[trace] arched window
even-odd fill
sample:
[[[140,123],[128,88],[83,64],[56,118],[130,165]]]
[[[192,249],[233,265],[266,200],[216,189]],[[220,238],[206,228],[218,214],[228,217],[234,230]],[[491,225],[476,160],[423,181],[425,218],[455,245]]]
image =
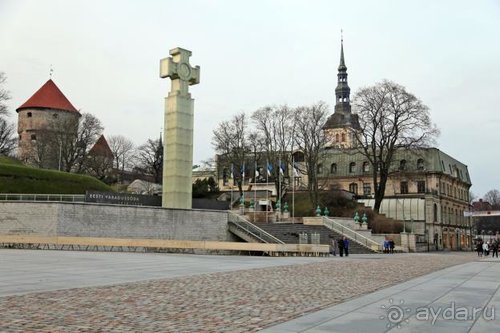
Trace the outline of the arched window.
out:
[[[355,168],[356,164],[355,162],[351,162],[349,165],[349,173],[353,173],[355,172]]]
[[[400,163],[399,170],[404,171],[402,170],[406,170],[406,159],[405,161],[404,159],[400,161]]]
[[[317,165],[317,174],[322,174],[323,172],[323,166],[321,163]]]
[[[417,170],[424,170],[425,168],[425,164],[423,159],[418,159],[417,162]]]
[[[332,163],[330,168],[330,172],[331,174],[335,174],[337,171],[337,165],[336,163]]]
[[[27,115],[28,118],[32,117],[32,112],[28,112]]]
[[[335,141],[338,142],[339,142],[339,134],[337,133],[335,137]]]
[[[353,183],[349,184],[349,192],[351,192],[357,195],[358,193],[358,185],[356,183]]]
[[[370,171],[369,164],[368,162],[363,162],[363,172],[368,172]]]
[[[341,141],[344,142],[346,141],[345,133],[342,133],[341,136]]]

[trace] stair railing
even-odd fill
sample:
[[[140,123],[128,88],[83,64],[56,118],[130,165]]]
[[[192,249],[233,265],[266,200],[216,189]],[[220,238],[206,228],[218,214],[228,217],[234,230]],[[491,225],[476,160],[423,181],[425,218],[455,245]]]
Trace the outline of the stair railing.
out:
[[[232,212],[228,212],[228,222],[232,223],[235,226],[239,229],[252,236],[260,240],[264,243],[284,244],[284,242],[262,229],[240,216]]]
[[[323,216],[323,224],[330,229],[354,241],[359,244],[364,246],[370,249],[377,249],[377,251],[381,251],[381,247],[382,245],[375,241],[349,228],[338,222]]]

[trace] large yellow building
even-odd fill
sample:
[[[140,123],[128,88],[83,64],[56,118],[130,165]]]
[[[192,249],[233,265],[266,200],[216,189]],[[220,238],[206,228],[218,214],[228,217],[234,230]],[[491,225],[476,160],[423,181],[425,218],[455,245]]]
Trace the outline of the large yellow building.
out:
[[[404,222],[407,229],[419,235],[419,241],[433,247],[454,249],[471,247],[470,220],[465,218],[463,212],[469,209],[469,192],[471,181],[467,166],[436,148],[401,150],[397,151],[390,169],[384,197],[379,211],[390,217]],[[345,64],[343,45],[341,47],[340,64],[338,68],[338,84],[336,90],[336,101],[335,110],[324,125],[324,131],[328,138],[328,142],[324,161],[318,166],[318,176],[324,188],[335,188],[349,191],[355,194],[357,198],[368,206],[374,207],[374,195],[372,166],[366,158],[354,148],[355,144],[353,134],[360,129],[358,118],[356,114],[351,113],[350,90],[347,80],[347,68]]]

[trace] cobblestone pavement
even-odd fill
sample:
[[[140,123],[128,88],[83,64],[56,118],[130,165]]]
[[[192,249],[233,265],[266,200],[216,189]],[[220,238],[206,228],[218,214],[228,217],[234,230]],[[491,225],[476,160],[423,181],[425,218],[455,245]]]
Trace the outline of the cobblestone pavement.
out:
[[[219,332],[252,332],[344,301],[442,268],[475,260],[473,254],[418,254],[414,255],[392,255],[379,259],[367,259],[333,260],[325,262],[205,274],[187,277],[129,283],[111,286],[82,288],[52,291],[0,298],[0,332]]]

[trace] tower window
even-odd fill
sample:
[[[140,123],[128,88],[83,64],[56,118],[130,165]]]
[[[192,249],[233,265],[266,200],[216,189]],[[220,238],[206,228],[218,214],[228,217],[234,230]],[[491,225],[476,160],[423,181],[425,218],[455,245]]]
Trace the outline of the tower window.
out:
[[[417,170],[424,170],[424,168],[425,164],[423,159],[418,159],[417,162]]]
[[[31,139],[32,141],[36,141],[37,140],[36,135],[37,134],[31,134]]]
[[[349,165],[349,173],[353,173],[355,172],[355,168],[356,164],[355,162],[351,162]]]
[[[399,170],[403,170],[402,171],[406,169],[406,159],[405,161],[404,159],[400,161],[400,163]]]
[[[363,162],[363,172],[367,172],[371,171],[369,169],[369,163],[367,162]]]
[[[32,112],[28,112],[27,115],[28,118],[31,118],[32,116]]]
[[[323,172],[323,166],[321,163],[317,165],[317,172],[318,174],[322,174]]]
[[[331,165],[330,172],[331,174],[335,174],[337,171],[337,165],[336,163],[332,163]]]
[[[55,113],[51,116],[55,119],[59,118],[58,117],[58,114],[56,113]]]

